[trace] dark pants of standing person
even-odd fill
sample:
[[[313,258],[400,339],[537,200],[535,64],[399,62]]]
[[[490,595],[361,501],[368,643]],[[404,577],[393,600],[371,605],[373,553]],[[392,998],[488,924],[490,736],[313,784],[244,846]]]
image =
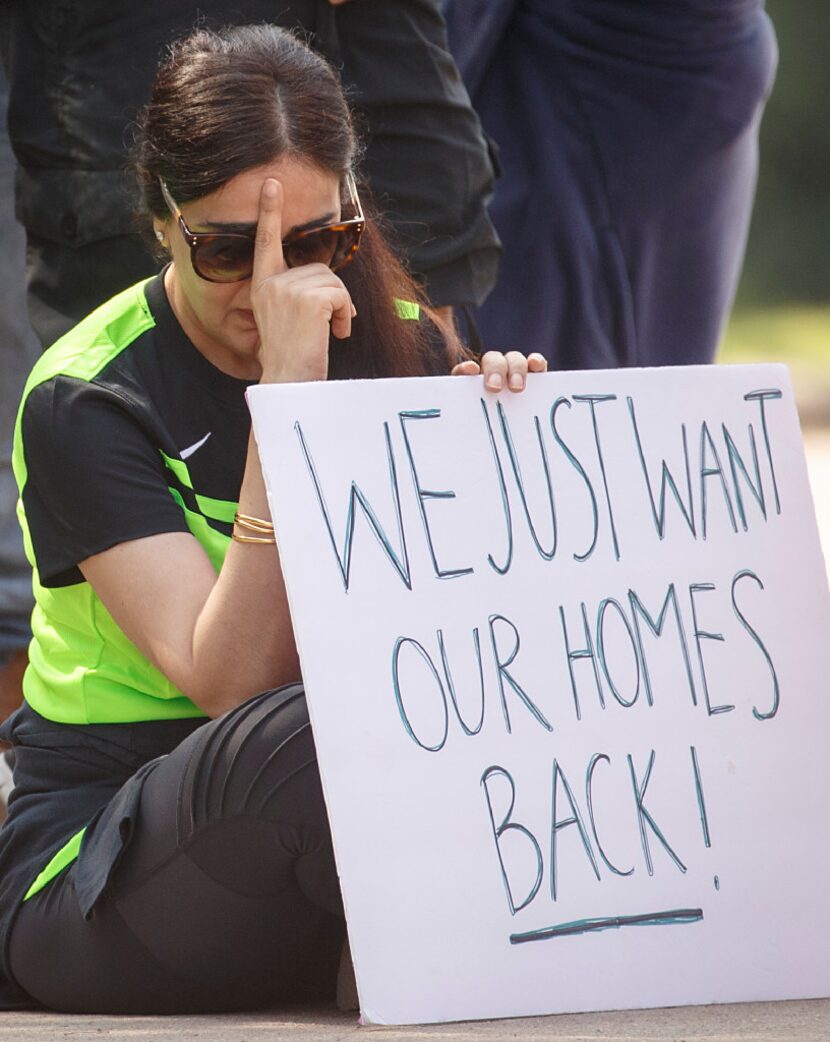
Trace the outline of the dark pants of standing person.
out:
[[[51,1009],[90,1013],[170,1013],[251,1008],[299,998],[333,997],[338,959],[344,935],[342,904],[303,688],[293,685],[258,696],[197,730],[147,769],[132,836],[88,919],[83,916],[75,888],[78,861],[22,905],[10,934],[10,965],[18,983],[36,1000]]]
[[[773,81],[777,54],[774,32],[760,0],[581,0],[577,3],[555,3],[550,0],[445,0],[451,45],[485,130],[498,144],[503,174],[489,210],[504,247],[497,286],[475,314],[487,348],[543,352],[553,369],[585,369],[711,362],[732,304],[742,263],[757,174],[759,122]]]
[[[43,347],[47,348],[99,305],[127,287],[156,273],[161,268],[161,261],[153,257],[140,235],[121,235],[94,241],[74,249],[29,233],[27,256],[27,282],[29,317],[33,327]]]

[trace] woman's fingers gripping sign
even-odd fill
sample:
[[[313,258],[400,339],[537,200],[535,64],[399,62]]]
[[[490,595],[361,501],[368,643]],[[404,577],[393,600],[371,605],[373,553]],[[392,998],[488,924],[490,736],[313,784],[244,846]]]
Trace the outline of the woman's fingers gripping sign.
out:
[[[528,373],[547,372],[547,361],[540,353],[533,353],[527,356],[515,351],[504,352],[488,351],[482,356],[480,363],[473,360],[466,360],[456,365],[452,371],[452,375],[483,375],[485,387],[488,391],[498,392],[506,388],[513,392],[519,392],[525,389]]]

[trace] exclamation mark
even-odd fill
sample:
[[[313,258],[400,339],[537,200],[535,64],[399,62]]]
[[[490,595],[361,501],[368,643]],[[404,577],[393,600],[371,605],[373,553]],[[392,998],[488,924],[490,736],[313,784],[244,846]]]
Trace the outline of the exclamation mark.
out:
[[[707,816],[698,760],[695,747],[691,745],[690,749],[695,782],[695,786],[704,843],[707,848],[711,848],[711,843]]]

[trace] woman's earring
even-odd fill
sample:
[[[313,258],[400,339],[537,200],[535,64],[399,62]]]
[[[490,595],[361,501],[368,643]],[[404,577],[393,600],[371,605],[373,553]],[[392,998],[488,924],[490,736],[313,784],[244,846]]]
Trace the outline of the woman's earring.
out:
[[[155,234],[158,241],[163,244],[165,239],[165,236],[163,231],[159,229],[155,229]]]

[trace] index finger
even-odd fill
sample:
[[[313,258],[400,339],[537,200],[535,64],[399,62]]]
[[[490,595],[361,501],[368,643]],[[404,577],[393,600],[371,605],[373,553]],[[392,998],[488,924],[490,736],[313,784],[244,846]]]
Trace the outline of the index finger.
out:
[[[264,181],[261,191],[253,263],[252,279],[255,284],[262,282],[271,276],[282,272],[285,268],[281,241],[282,221],[283,191],[281,183],[274,178],[268,178]]]

